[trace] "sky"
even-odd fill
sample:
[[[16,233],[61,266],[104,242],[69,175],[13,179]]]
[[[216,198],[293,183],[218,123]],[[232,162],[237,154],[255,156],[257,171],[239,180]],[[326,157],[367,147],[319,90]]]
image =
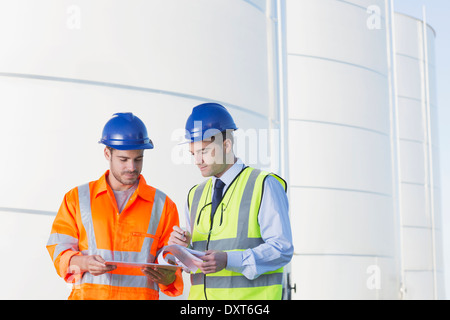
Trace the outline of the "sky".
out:
[[[437,91],[438,122],[440,155],[441,193],[441,207],[444,247],[444,258],[446,299],[450,299],[450,198],[445,195],[450,195],[450,92],[449,88],[450,80],[450,0],[394,0],[394,10],[423,20],[423,6],[425,6],[426,16],[427,23],[436,31],[435,48],[436,53]]]

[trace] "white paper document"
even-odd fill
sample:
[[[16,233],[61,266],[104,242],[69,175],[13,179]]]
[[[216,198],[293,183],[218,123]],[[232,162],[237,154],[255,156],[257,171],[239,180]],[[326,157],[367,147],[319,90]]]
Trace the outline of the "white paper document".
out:
[[[181,246],[176,244],[174,245],[170,245],[163,248],[160,252],[158,256],[158,263],[163,264],[169,265],[169,262],[163,257],[167,253],[172,254],[177,260],[177,264],[182,266],[184,269],[188,269],[191,273],[195,273],[198,269],[193,262],[194,261],[202,262],[202,259],[199,258],[205,255],[205,252],[198,251]]]
[[[119,267],[134,267],[138,268],[149,267],[153,267],[165,269],[173,269],[182,268],[190,272],[195,273],[198,269],[192,261],[197,261],[202,262],[201,256],[205,255],[206,253],[186,248],[182,246],[178,245],[170,245],[162,248],[156,260],[156,263],[134,262],[109,260],[105,261],[105,265],[115,265]],[[176,261],[170,258],[170,254],[176,258]],[[168,262],[171,260],[177,264],[175,264]],[[163,257],[167,254],[166,258]]]

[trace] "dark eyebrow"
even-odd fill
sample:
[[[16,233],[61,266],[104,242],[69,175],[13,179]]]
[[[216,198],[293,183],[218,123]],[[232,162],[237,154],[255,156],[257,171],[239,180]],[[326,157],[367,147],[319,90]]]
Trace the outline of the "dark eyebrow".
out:
[[[131,157],[123,156],[116,156],[121,159],[125,159],[129,160],[127,159],[132,159]],[[142,156],[139,156],[133,159],[141,159],[145,156],[144,155],[140,155]]]
[[[209,148],[209,145],[204,148],[197,150],[194,152],[190,151],[190,152],[193,156],[194,153],[202,152]]]

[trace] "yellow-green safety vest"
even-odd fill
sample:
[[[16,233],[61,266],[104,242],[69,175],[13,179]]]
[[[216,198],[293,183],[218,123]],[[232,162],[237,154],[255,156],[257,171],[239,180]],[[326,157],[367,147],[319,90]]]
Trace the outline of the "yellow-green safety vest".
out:
[[[193,249],[201,251],[211,250],[232,251],[241,251],[258,246],[264,242],[261,236],[258,217],[263,191],[264,180],[270,175],[276,178],[282,185],[286,191],[287,185],[285,181],[277,175],[249,167],[245,167],[230,184],[217,208],[211,223],[211,201],[212,177],[191,189],[188,195],[188,204],[190,219]],[[191,274],[191,287],[188,299],[199,300],[203,299],[220,300],[272,300],[281,299],[282,291],[283,267],[273,271],[265,273],[253,280],[247,279],[243,274],[224,269],[218,272],[204,275],[199,269],[196,274]]]

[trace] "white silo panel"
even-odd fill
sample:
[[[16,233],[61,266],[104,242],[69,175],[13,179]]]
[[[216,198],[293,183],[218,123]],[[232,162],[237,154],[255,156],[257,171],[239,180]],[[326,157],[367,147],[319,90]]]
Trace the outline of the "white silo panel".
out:
[[[0,266],[0,272],[4,275],[10,275],[3,277],[0,292],[0,299],[4,300],[55,299],[66,299],[70,293],[70,286],[66,285],[56,274],[51,260],[45,247],[54,217],[49,215],[29,214],[25,213],[0,211],[0,251],[3,257]]]
[[[377,257],[363,256],[346,256],[332,255],[328,256],[312,255],[300,255],[294,257],[292,263],[292,269],[297,271],[292,274],[293,280],[297,285],[297,292],[292,294],[294,299],[362,299],[398,299],[397,289],[396,276],[392,271],[396,269],[391,260]],[[380,277],[376,279],[373,277]]]
[[[289,146],[291,163],[295,164],[290,167],[291,173],[291,186],[323,187],[372,192],[387,195],[391,194],[390,155],[389,137],[369,131],[345,126],[324,124],[306,121],[290,120],[289,125]]]
[[[369,193],[319,188],[305,188],[291,186],[290,195],[291,221],[296,253],[307,254],[372,255],[393,257],[395,253],[392,244],[394,240],[391,232],[394,222],[391,216],[392,198]]]
[[[418,21],[400,13],[395,13],[395,30],[393,30],[395,42],[395,46],[396,54],[403,55],[411,57],[418,59],[423,59],[423,45],[422,28],[422,24]]]
[[[435,248],[436,256],[435,254],[436,262],[436,271],[444,273],[444,266],[445,266],[443,253],[444,249],[444,243],[443,238],[445,231],[442,227],[442,218],[440,214],[435,216],[436,221],[437,219],[437,224],[439,227],[434,230],[435,238],[436,239],[435,244]],[[443,284],[444,283],[440,283],[442,286]],[[437,283],[439,284],[439,281]]]
[[[444,244],[443,235],[445,231],[442,228],[442,220],[440,214],[435,217],[436,223],[435,223],[439,228],[434,229],[435,241],[435,253],[436,265],[435,276],[436,280],[435,283],[437,294],[438,299],[446,299],[445,280],[446,275],[445,271],[444,250]],[[438,212],[437,208],[435,212]]]
[[[399,97],[398,100],[398,115],[399,113],[398,122],[398,135],[400,139],[411,140],[421,142],[425,141],[424,132],[423,109],[422,103],[418,100]]]
[[[362,66],[386,74],[387,70],[387,60],[379,57],[386,57],[386,34],[384,26],[385,0],[370,1],[366,6],[355,5],[344,1],[328,0],[317,0],[313,1],[307,0],[288,0],[286,4],[287,28],[287,53],[342,61]],[[380,8],[380,29],[371,30],[367,26],[367,22],[370,16],[366,10],[371,4]]]
[[[388,88],[386,84],[386,77],[382,75],[357,66],[349,66],[348,64],[291,55],[288,58],[289,70],[288,74],[289,102],[290,107],[289,114],[290,119],[301,119],[343,124],[345,125],[365,128],[387,134],[389,133],[389,107],[387,103],[388,97]]]
[[[267,4],[268,1],[270,2],[272,0],[243,0],[243,1],[247,2],[252,5],[259,9],[260,10],[265,11]]]
[[[348,3],[354,5],[363,9],[366,10],[371,6],[375,5],[381,8],[382,9],[385,4],[386,3],[382,0],[374,0],[376,1],[368,0],[346,0],[344,1]],[[381,11],[381,14],[383,18],[384,16],[384,11]],[[337,0],[340,1],[342,0]]]
[[[439,298],[440,299],[444,299],[448,300],[446,297],[445,279],[447,275],[446,274],[444,270],[440,271],[437,271],[436,274],[437,291],[437,295]],[[441,265],[444,266],[444,264]]]
[[[397,56],[396,58],[397,64],[396,68],[397,76],[397,92],[398,96],[403,97],[407,97],[411,99],[415,99],[420,101],[424,96],[424,88],[423,84],[421,80],[423,70],[423,66],[421,62],[413,58],[408,57],[404,56]]]
[[[432,182],[435,188],[439,190],[441,185],[440,156],[440,151],[438,135],[435,135],[432,139],[433,141],[431,145],[432,149],[431,150],[432,161],[433,160],[432,164],[433,172],[432,170],[433,178],[433,182]],[[437,121],[433,123],[437,124]],[[432,129],[432,133],[433,135],[433,131]]]
[[[436,74],[436,70],[434,66],[430,66],[428,70],[429,76],[430,74],[429,89],[429,93],[430,107],[432,111],[435,110],[434,112],[438,113],[437,90]],[[433,130],[438,128],[438,122],[432,121],[433,126]]]
[[[399,273],[399,259],[395,256],[393,257],[377,257],[376,264],[380,268],[377,270],[373,268],[366,269],[366,273],[373,276],[375,275],[375,271],[379,271],[381,278],[381,283],[378,294],[378,299],[383,300],[391,300],[400,298],[400,286],[401,288]],[[372,286],[372,290],[377,289]],[[394,252],[397,249],[393,249]],[[396,256],[398,253],[396,251]]]
[[[433,270],[433,265],[432,260],[434,247],[433,249],[431,229],[422,227],[412,227],[404,226],[402,231],[403,237],[403,244],[404,248],[403,255],[403,266],[405,270]]]
[[[431,221],[429,215],[427,215],[427,204],[425,194],[425,189],[424,185],[403,183],[400,188],[401,192],[400,204],[402,209],[402,223],[407,226],[427,227],[430,228],[431,226]]]
[[[291,201],[299,214],[291,214],[293,221],[304,234],[295,235],[295,259],[303,259],[301,263],[292,263],[293,274],[304,280],[302,298],[332,297],[337,298],[377,299],[388,296],[397,291],[395,224],[392,194],[389,88],[385,10],[385,1],[334,1],[330,0],[308,1],[286,1],[289,105],[289,139],[290,163],[291,194],[296,194]],[[392,281],[376,292],[368,293],[359,280],[363,277],[360,260],[369,259],[372,264],[382,256],[388,261],[383,267]],[[380,9],[380,29],[369,29],[370,7]],[[325,272],[330,277],[338,275],[339,279],[323,279],[323,268],[330,268]],[[306,229],[310,223],[318,233]],[[314,260],[327,261],[319,266]],[[340,253],[329,253],[330,249]],[[368,222],[373,226],[369,231]]]
[[[408,136],[404,130],[401,138],[399,151],[401,180],[402,180],[401,190],[415,189],[416,193],[401,192],[401,209],[402,221],[404,226],[402,239],[403,263],[406,274],[405,279],[405,284],[407,291],[407,298],[420,298],[435,299],[442,298],[443,289],[437,282],[438,272],[442,267],[441,246],[439,232],[441,226],[439,209],[439,164],[434,160],[438,153],[436,97],[434,46],[435,32],[429,25],[425,27],[423,22],[415,18],[401,14],[395,14],[396,35],[397,83],[399,100],[414,101],[422,107],[414,111],[410,109],[411,113],[399,112],[399,123],[406,123],[411,121],[413,111],[417,118],[421,119],[421,127],[416,126],[423,136],[423,140],[413,141],[418,134],[412,135],[412,129]],[[417,207],[415,211],[407,211],[417,201],[417,197],[424,200],[425,207]],[[427,32],[424,38],[424,28]],[[417,194],[422,190],[422,195]]]
[[[401,140],[399,144],[399,151],[401,164],[400,165],[400,171],[401,181],[405,182],[423,184],[425,184],[425,161],[424,156],[425,148],[424,144],[412,141]]]
[[[426,46],[426,50],[427,56],[426,54],[427,61],[430,66],[435,66],[436,64],[436,44],[435,46],[436,38],[436,33],[434,29],[429,25],[427,23],[426,32],[427,43]]]
[[[438,190],[439,192],[437,193],[438,195],[440,191],[442,182],[441,181],[442,177],[440,173],[440,166],[441,168],[440,161],[440,157],[439,159],[440,153],[440,148],[439,148],[432,144],[433,169],[433,173],[432,171],[433,177],[433,182],[434,188]]]
[[[438,150],[440,149],[439,130],[439,110],[437,106],[435,105],[430,105],[430,110],[429,108],[430,115],[431,129],[430,131],[431,137],[430,141],[433,149],[437,149]]]
[[[268,74],[266,28],[267,19],[265,13],[245,1],[235,0],[210,1],[206,0],[182,1],[136,1],[133,5],[120,1],[80,1],[75,4],[67,1],[57,2],[47,0],[38,2],[32,1],[3,2],[0,6],[0,18],[6,26],[2,35],[4,48],[0,62],[0,71],[25,74],[34,74],[124,84],[203,97],[208,91],[208,98],[239,105],[264,114],[268,114]],[[73,8],[79,13],[80,21],[79,29],[73,26]],[[7,32],[14,25],[14,34]],[[29,52],[33,52],[33,59],[29,59]]]
[[[434,285],[433,287],[434,277],[433,272],[429,271],[407,271],[405,273],[406,293],[404,298],[407,300],[428,300],[435,299],[434,294]]]

